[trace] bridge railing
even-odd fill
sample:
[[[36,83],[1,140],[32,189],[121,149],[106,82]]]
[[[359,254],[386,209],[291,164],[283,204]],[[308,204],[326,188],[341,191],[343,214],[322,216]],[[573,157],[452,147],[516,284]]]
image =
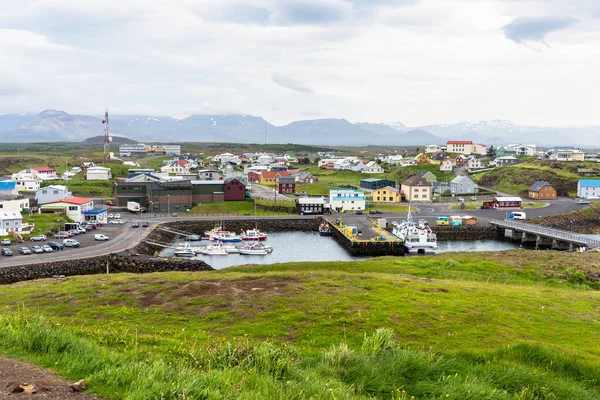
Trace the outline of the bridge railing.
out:
[[[537,234],[579,243],[585,243],[591,245],[600,246],[600,240],[595,239],[579,234],[575,234],[571,232],[558,229],[540,226],[531,224],[512,221],[492,219],[489,223],[508,228],[513,228],[524,232]]]

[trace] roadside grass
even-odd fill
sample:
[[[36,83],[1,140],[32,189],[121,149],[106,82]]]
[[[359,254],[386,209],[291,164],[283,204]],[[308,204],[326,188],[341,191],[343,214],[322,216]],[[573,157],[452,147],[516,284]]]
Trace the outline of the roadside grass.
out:
[[[297,209],[296,202],[294,201],[279,201],[269,200],[259,199],[255,199],[256,204],[259,205],[275,207],[282,207],[287,208],[291,210],[295,210]]]
[[[73,195],[84,196],[102,197],[111,198],[113,193],[113,181],[88,181],[82,178],[85,176],[85,172],[81,172],[75,175],[74,179],[66,181],[62,180],[44,181],[41,186],[44,187],[52,185],[66,185],[73,194]]]
[[[253,216],[255,213],[254,202],[251,200],[245,200],[243,201],[233,201],[209,203],[203,203],[192,208],[189,213],[192,214],[236,214],[248,216]],[[284,207],[288,207],[288,203],[291,204],[293,209],[295,210],[295,202],[277,202],[276,204],[273,202],[257,199],[255,204],[270,205],[275,205]],[[275,215],[288,215],[289,213],[265,210],[257,206],[256,211],[256,216]]]
[[[173,158],[172,156],[160,156],[160,157],[138,158],[137,160],[141,167],[142,168],[153,168],[157,170],[158,171],[160,171],[160,169],[163,165],[163,161],[165,161],[169,160]]]
[[[548,206],[548,203],[543,203],[523,202],[522,204],[522,208],[525,209],[531,209],[540,208]],[[482,205],[482,202],[465,202],[465,209],[470,210],[480,209]],[[460,204],[456,204],[451,207],[451,209],[461,209],[461,208]]]
[[[373,209],[380,210],[384,212],[398,213],[405,214],[408,212],[409,207],[407,206],[395,204],[379,203],[368,203],[367,209]],[[412,212],[415,212],[419,209],[413,206],[411,209]]]
[[[329,196],[330,190],[338,188],[337,185],[322,183],[315,183],[311,184],[302,184],[296,186],[296,193],[304,192],[308,195],[315,196]]]
[[[58,220],[62,221],[61,222],[61,230],[62,226],[65,222],[73,222],[72,220],[63,214],[31,214],[27,215],[23,215],[23,223],[35,223],[35,229],[31,235],[23,235],[24,238],[28,238],[32,236],[43,234],[47,235],[53,233],[58,232]]]
[[[319,184],[336,184],[349,185],[358,187],[360,184],[360,180],[370,178],[386,179],[387,174],[366,174],[359,172],[343,170],[345,171],[339,171],[328,169],[323,169],[313,166],[306,168],[300,168],[304,171],[310,172],[310,173],[319,178]],[[313,185],[305,185],[309,187]]]
[[[592,278],[598,267],[598,255],[549,252],[508,251],[495,253],[443,254],[432,257],[389,257],[353,262],[297,263],[245,266],[201,273],[185,272],[80,276],[61,281],[47,279],[10,285],[0,293],[0,352],[51,368],[73,380],[85,378],[93,392],[108,397],[134,399],[167,398],[323,398],[350,399],[385,398],[489,398],[512,399],[560,398],[599,399],[600,356],[597,306],[600,301],[600,292],[594,289]]]

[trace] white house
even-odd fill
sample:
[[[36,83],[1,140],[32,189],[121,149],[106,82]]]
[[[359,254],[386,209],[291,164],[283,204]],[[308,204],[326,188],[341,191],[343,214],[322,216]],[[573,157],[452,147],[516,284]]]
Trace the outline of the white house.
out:
[[[86,179],[89,180],[109,180],[112,178],[111,173],[111,169],[106,167],[98,166],[93,166],[95,167],[90,167],[86,169]]]
[[[40,205],[52,201],[67,198],[69,198],[73,196],[67,187],[63,185],[53,185],[38,189],[36,192],[35,198],[39,206]]]
[[[13,196],[18,194],[18,190],[16,182],[11,180],[0,180],[0,196]]]
[[[48,202],[39,206],[39,213],[63,213],[76,222],[83,222],[85,219],[85,212],[94,210],[94,200],[89,198],[75,197],[68,198],[60,199]]]
[[[579,180],[577,188],[577,196],[581,198],[588,199],[593,199],[600,198],[600,180]]]
[[[172,174],[180,175],[189,174],[190,172],[190,168],[186,160],[177,160],[173,161],[166,165],[161,167],[161,172]]]
[[[440,171],[443,172],[452,172],[454,168],[454,164],[451,159],[447,159],[440,163]]]
[[[585,155],[582,150],[574,149],[565,149],[555,148],[551,154],[549,158],[552,160],[565,161],[584,161]]]
[[[431,145],[427,145],[425,149],[425,153],[435,153],[441,151],[442,147],[438,145],[433,144]]]
[[[330,190],[330,203],[332,212],[333,211],[364,210],[365,208],[365,197],[364,192],[360,190],[350,189],[336,189],[334,190]]]
[[[470,158],[468,162],[468,169],[478,169],[482,168],[482,165],[481,160],[474,157],[472,158]]]
[[[537,154],[536,145],[534,144],[510,144],[506,146],[505,145],[505,149],[510,152],[515,152],[516,155],[524,155],[533,156]]]
[[[8,211],[0,210],[0,236],[4,236],[9,235],[11,231],[19,233],[21,232],[22,222],[22,214],[18,211]]]
[[[58,177],[54,168],[32,168],[32,171],[36,171],[41,180],[54,180],[58,179]]]
[[[223,153],[213,157],[213,162],[223,164],[233,164],[237,165],[241,164],[241,160],[238,156],[231,153]]]
[[[261,154],[256,157],[256,164],[259,165],[267,166],[271,164],[274,160],[275,162],[275,157],[271,155],[267,154]]]
[[[370,161],[365,165],[365,169],[361,172],[371,174],[379,174],[384,172],[383,168],[375,161]]]
[[[25,209],[29,209],[30,205],[29,198],[25,197],[24,198],[20,198],[0,200],[0,211],[15,211],[20,212]]]
[[[40,188],[41,179],[37,173],[37,172],[30,169],[11,174],[11,180],[16,181],[18,191],[34,191]]]

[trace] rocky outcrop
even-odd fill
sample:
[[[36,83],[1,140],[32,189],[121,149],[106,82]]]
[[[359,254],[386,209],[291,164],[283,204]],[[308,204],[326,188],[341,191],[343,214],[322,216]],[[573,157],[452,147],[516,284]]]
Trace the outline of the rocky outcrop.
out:
[[[112,254],[103,256],[65,261],[50,262],[23,266],[16,266],[0,268],[0,284],[8,284],[23,281],[45,278],[80,275],[99,274],[105,274],[108,268],[109,273],[119,273],[123,272],[134,273],[166,272],[173,271],[209,271],[214,269],[201,260],[189,260],[170,258],[158,258],[126,253],[128,254]]]
[[[600,207],[593,205],[589,206],[584,206],[582,209],[562,214],[558,214],[549,216],[532,219],[527,221],[529,223],[581,233],[593,234],[600,233]]]

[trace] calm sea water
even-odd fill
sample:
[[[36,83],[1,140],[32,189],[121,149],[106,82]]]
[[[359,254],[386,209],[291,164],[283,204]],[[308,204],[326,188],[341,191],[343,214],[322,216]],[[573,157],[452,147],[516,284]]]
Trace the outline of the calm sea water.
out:
[[[266,255],[245,255],[235,254],[215,256],[205,255],[197,255],[194,259],[202,259],[214,268],[218,269],[245,264],[270,264],[286,262],[349,261],[364,259],[364,257],[354,257],[350,255],[330,237],[320,237],[318,233],[298,232],[289,232],[287,233],[270,233],[266,243],[274,248],[273,253]],[[497,251],[518,248],[520,245],[507,242],[488,240],[478,240],[474,241],[454,241],[438,242],[438,252],[463,251]],[[161,252],[161,256],[172,256],[174,249],[166,249]],[[192,246],[206,246],[208,241],[192,242]]]

